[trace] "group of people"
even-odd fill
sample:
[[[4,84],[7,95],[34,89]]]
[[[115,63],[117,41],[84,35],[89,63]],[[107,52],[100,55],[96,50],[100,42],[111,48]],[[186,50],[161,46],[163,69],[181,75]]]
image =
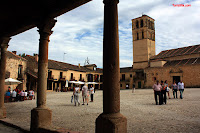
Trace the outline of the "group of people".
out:
[[[29,91],[25,90],[26,91],[22,90],[21,90],[17,88],[12,91],[11,92],[11,88],[9,86],[8,89],[5,94],[5,102],[10,102],[14,101],[12,102],[18,101],[22,101],[30,99],[29,100],[35,99],[34,91],[32,90]]]
[[[162,80],[160,84],[159,81],[155,81],[157,82],[153,85],[154,94],[156,105],[159,105],[157,104],[161,105],[165,103],[166,105],[167,101],[167,97],[166,94],[168,94],[169,99],[171,98],[170,95],[170,89],[168,85],[167,80],[164,83]],[[180,98],[183,99],[184,84],[181,80],[178,84],[176,84],[175,80],[174,82],[171,86],[173,92],[173,96],[174,98],[178,98],[177,93],[179,89],[180,92]],[[159,103],[158,100],[158,96],[159,98]]]
[[[79,96],[82,90],[82,92],[83,104],[81,105],[85,105],[86,102],[88,106],[89,100],[89,96],[91,99],[90,103],[91,102],[93,102],[94,94],[94,88],[91,84],[91,86],[89,86],[90,87],[88,90],[88,86],[86,84],[84,84],[84,87],[83,85],[82,89],[78,86],[80,85],[76,85],[76,87],[74,89],[73,94],[71,98],[71,103],[73,103],[73,98],[74,100],[75,107],[77,105],[79,106],[80,105]]]

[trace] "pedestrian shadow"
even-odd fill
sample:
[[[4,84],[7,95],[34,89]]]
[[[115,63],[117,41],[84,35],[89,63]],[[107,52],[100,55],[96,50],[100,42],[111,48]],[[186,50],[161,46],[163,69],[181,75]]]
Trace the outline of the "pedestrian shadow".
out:
[[[59,104],[57,105],[53,105],[56,106],[74,106],[74,104]]]

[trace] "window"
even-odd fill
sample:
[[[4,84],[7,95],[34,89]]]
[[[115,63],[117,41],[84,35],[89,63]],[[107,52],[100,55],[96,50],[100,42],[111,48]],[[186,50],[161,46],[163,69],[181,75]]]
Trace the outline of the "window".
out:
[[[48,79],[51,79],[52,77],[52,71],[48,70]]]
[[[73,80],[73,73],[71,73],[71,80]]]
[[[154,27],[153,22],[151,22],[151,28],[153,31]]]
[[[144,39],[144,32],[142,30],[142,39]]]
[[[63,72],[60,72],[60,78],[63,78]]]
[[[122,84],[120,84],[120,87],[122,87]]]
[[[132,74],[130,74],[130,77],[132,77]]]
[[[139,23],[140,22],[136,21],[136,28],[139,28]]]
[[[100,75],[100,82],[103,82],[103,75]]]
[[[82,74],[80,74],[80,82],[82,79]]]
[[[122,81],[126,80],[125,79],[125,74],[122,74]]]
[[[139,33],[137,33],[137,40],[139,40]]]
[[[18,78],[22,78],[22,70],[23,66],[21,65],[19,65],[18,70]]]
[[[143,26],[143,19],[142,19],[140,24],[141,26],[142,28]]]
[[[148,28],[151,29],[151,23],[149,19],[148,22]]]
[[[88,74],[88,82],[93,82],[93,74]]]

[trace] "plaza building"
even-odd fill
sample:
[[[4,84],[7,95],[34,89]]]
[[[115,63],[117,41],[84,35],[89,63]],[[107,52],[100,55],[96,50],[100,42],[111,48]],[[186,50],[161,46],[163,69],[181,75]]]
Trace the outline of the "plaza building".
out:
[[[196,45],[185,47],[180,48],[161,51],[157,56],[155,53],[155,30],[154,19],[146,15],[142,15],[141,17],[136,18],[132,20],[132,24],[133,46],[133,66],[131,67],[121,68],[121,77],[120,88],[122,89],[126,88],[127,89],[132,88],[133,84],[137,88],[151,88],[153,84],[154,84],[156,80],[163,81],[167,80],[170,86],[173,82],[173,81],[178,82],[181,80],[185,83],[185,87],[200,87],[200,45]]]
[[[98,68],[97,67],[95,64],[91,64],[83,66],[79,65],[81,64],[75,65],[73,65],[71,64],[53,60],[48,59],[48,67],[47,86],[47,90],[50,91],[57,91],[58,87],[60,91],[67,91],[66,89],[70,87],[70,88],[74,87],[75,84],[69,83],[69,81],[74,81],[91,82],[95,82],[95,84],[90,84],[88,85],[93,85],[95,89],[102,89],[103,76],[102,69]],[[27,89],[30,90],[30,89],[37,90],[38,67],[38,54],[34,54],[33,56],[29,55],[26,55],[25,58],[27,61]]]
[[[22,57],[17,55],[16,52],[17,51],[11,51],[13,52],[7,51],[6,54],[7,55],[6,62],[7,62],[6,67],[5,79],[9,78],[16,79],[22,82],[21,84],[17,85],[9,85],[5,85],[4,89],[7,90],[9,86],[12,88],[10,89],[15,89],[17,87],[20,89],[25,90],[26,88],[27,77],[26,73],[27,65],[27,61],[26,59]]]

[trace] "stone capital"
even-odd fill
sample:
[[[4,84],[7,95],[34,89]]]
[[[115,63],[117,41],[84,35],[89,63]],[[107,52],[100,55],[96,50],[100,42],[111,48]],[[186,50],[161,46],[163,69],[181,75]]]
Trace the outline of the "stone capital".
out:
[[[9,37],[0,37],[0,44],[1,48],[8,48],[9,45],[8,44],[11,38]]]
[[[41,34],[45,34],[45,33],[49,35],[53,34],[52,33],[52,30],[51,29],[56,25],[54,24],[58,21],[52,18],[47,18],[49,19],[45,19],[40,22],[37,26],[39,30],[37,31]]]
[[[119,3],[119,0],[103,0],[103,3],[107,5],[108,3],[108,5],[117,4]]]

